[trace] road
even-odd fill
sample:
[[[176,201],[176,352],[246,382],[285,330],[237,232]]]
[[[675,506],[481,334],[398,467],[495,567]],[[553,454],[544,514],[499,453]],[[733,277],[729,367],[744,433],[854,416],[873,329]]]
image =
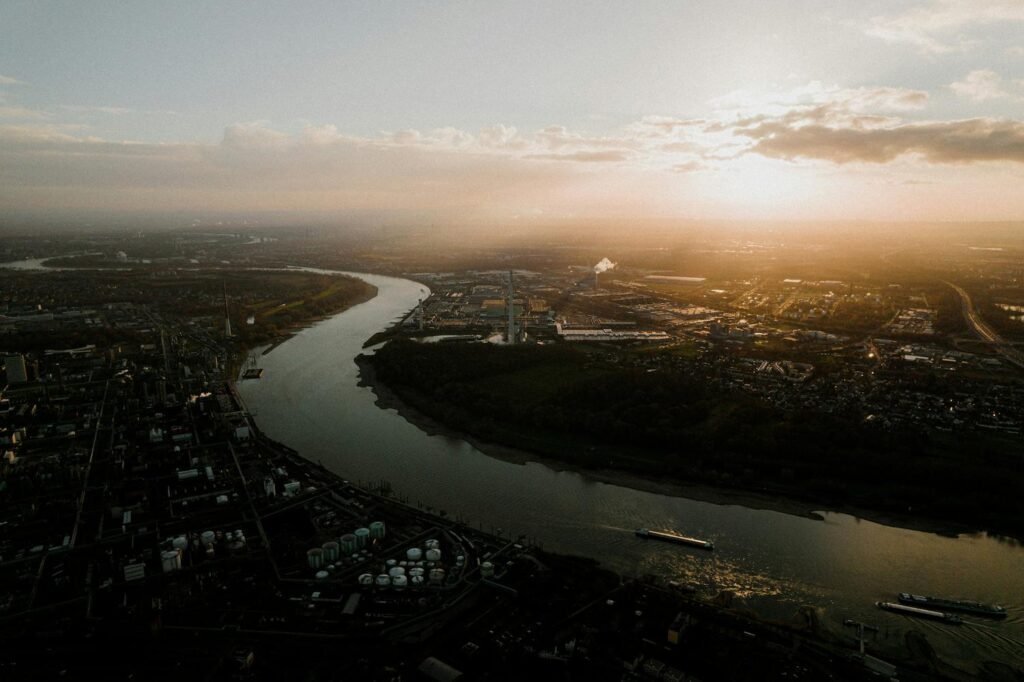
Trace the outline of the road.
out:
[[[989,343],[1008,361],[1018,367],[1024,368],[1024,354],[1014,348],[984,321],[974,306],[969,294],[960,286],[947,281],[945,283],[954,289],[961,298],[962,311],[964,318],[977,336]]]

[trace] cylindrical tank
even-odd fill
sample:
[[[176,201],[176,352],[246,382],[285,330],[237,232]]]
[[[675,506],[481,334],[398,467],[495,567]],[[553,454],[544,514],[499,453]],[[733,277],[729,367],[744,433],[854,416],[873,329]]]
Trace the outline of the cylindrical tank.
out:
[[[386,559],[386,564],[389,568],[392,567],[397,566],[398,563],[396,559],[388,559],[387,561]]]
[[[383,521],[374,521],[369,525],[370,537],[377,539],[383,539],[386,533],[385,524]]]
[[[409,561],[418,561],[422,559],[423,554],[421,549],[417,548],[411,548],[406,551],[406,556]]]
[[[357,548],[360,549],[364,548],[368,543],[369,539],[371,536],[371,530],[367,528],[358,528],[354,534],[357,540]]]
[[[481,564],[481,575],[484,577],[490,577],[494,575],[494,566],[490,561],[486,561]]]
[[[340,550],[346,557],[356,552],[358,548],[358,540],[356,535],[352,534],[346,534],[341,536],[340,541]]]
[[[188,539],[184,536],[178,536],[173,539],[172,543],[172,547],[177,550],[184,551],[188,546]]]
[[[441,560],[441,554],[440,550],[436,549],[428,549],[425,556],[427,561],[432,561],[436,562]]]
[[[420,567],[413,567],[408,570],[408,574],[413,577],[418,576],[422,576],[425,574],[425,570]]]
[[[314,548],[307,551],[307,559],[310,568],[317,569],[322,568],[324,564],[323,551],[321,548]]]
[[[324,570],[319,570],[315,575],[316,579],[321,580],[323,580],[329,577],[330,573],[328,571]]]
[[[405,576],[405,568],[398,566],[390,568],[388,572],[389,576],[393,578],[397,576]]]
[[[403,575],[393,576],[391,580],[393,587],[400,589],[402,589],[406,587],[408,583],[407,577]]]
[[[440,545],[439,541],[435,539],[427,539],[424,546],[428,549],[439,549]]]
[[[161,560],[163,572],[168,573],[181,568],[180,552],[177,549],[161,552]]]
[[[439,584],[443,583],[445,574],[444,570],[439,568],[435,568],[430,570],[429,575],[429,579],[431,584],[439,585]]]
[[[214,543],[216,536],[214,531],[207,530],[209,531],[203,531],[200,537],[202,544],[206,546],[210,546]]]
[[[358,579],[358,583],[365,586],[370,585],[374,582],[374,575],[367,573],[365,573],[360,575]]]
[[[336,561],[339,557],[339,543],[334,541],[328,541],[323,544],[322,547],[324,554],[325,561],[332,562]]]
[[[391,580],[390,576],[386,574],[381,574],[376,577],[375,582],[378,587],[385,587],[390,586]]]
[[[461,565],[465,563],[465,559],[464,555],[458,555],[456,559],[456,563],[461,566]]]

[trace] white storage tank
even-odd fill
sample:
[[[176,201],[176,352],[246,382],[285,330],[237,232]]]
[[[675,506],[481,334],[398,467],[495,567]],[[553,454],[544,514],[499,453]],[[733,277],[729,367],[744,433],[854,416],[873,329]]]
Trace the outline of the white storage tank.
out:
[[[406,555],[407,560],[412,561],[418,561],[422,559],[423,553],[421,549],[417,548],[411,548],[407,550]]]
[[[430,570],[429,575],[429,579],[431,584],[438,585],[442,584],[444,580],[445,575],[445,571],[439,568],[435,568]]]
[[[440,550],[436,549],[429,549],[426,553],[426,560],[436,562],[441,560],[441,554]]]
[[[392,582],[392,586],[398,589],[402,589],[406,587],[408,583],[406,576],[402,575],[399,575],[392,577],[391,582]]]
[[[358,548],[358,540],[356,535],[352,534],[346,534],[341,536],[340,541],[340,551],[346,556],[354,554]]]
[[[425,547],[428,549],[439,549],[440,545],[439,541],[435,539],[428,539],[425,543]]]
[[[425,581],[422,575],[411,576],[410,581],[413,587],[417,587],[422,586]]]
[[[164,573],[172,572],[181,568],[180,552],[177,550],[169,550],[161,553],[161,558],[162,568]]]
[[[396,566],[389,569],[388,573],[391,578],[395,578],[397,576],[405,576],[405,568]]]
[[[180,551],[184,551],[188,546],[188,539],[184,536],[178,536],[173,539],[172,544],[173,548]]]
[[[316,579],[321,580],[323,580],[329,577],[329,572],[325,570],[319,570],[315,575]]]
[[[391,578],[386,574],[381,574],[376,577],[375,583],[379,587],[386,587],[390,586],[391,582]]]
[[[425,570],[420,567],[414,567],[408,570],[408,574],[413,577],[419,576],[421,577],[425,574]]]
[[[200,538],[203,545],[208,547],[214,544],[216,537],[214,531],[208,530],[202,532]]]
[[[494,566],[490,561],[486,561],[481,564],[481,575],[484,577],[492,577],[494,574]]]
[[[357,549],[363,549],[368,543],[371,536],[371,531],[367,528],[359,528],[354,532],[357,544]]]
[[[374,576],[368,573],[364,573],[359,576],[358,581],[359,584],[365,586],[372,585],[374,581]]]

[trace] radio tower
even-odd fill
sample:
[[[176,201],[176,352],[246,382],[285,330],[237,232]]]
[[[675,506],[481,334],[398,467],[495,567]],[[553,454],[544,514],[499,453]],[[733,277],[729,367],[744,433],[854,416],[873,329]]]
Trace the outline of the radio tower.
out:
[[[509,271],[508,290],[507,315],[508,314],[507,343],[513,346],[516,342],[515,314],[514,307],[514,275],[512,270]]]
[[[225,338],[231,338],[232,334],[229,314],[228,299],[226,289],[226,282],[223,282],[225,325]]]

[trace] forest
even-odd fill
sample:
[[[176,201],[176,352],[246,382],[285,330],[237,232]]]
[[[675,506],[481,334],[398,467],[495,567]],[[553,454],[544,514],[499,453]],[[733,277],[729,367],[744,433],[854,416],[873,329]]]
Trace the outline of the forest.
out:
[[[503,444],[583,467],[622,470],[645,475],[783,495],[835,507],[852,506],[957,521],[1018,534],[1024,527],[1021,454],[1007,452],[1003,442],[980,436],[970,444],[950,443],[947,435],[904,429],[889,431],[852,419],[818,413],[783,411],[744,394],[710,391],[699,377],[671,369],[653,371],[621,366],[611,358],[564,345],[503,347],[486,344],[430,344],[396,338],[368,358],[378,379],[409,405],[446,426],[486,441]]]

